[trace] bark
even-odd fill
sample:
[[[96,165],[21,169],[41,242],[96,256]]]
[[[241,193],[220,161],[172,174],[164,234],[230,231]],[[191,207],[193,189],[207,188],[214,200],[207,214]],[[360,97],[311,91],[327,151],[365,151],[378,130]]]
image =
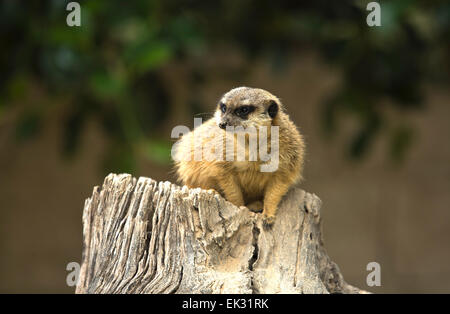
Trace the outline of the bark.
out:
[[[245,207],[239,208],[228,202],[213,190],[190,189],[167,182],[159,182],[143,177],[136,179],[126,174],[106,176],[102,187],[94,187],[93,196],[86,200],[83,215],[83,257],[76,293],[306,293],[365,293],[344,281],[337,265],[330,260],[323,246],[320,213],[321,202],[319,198],[298,188],[292,188],[282,200],[275,223],[271,228],[264,227],[260,214],[251,212]]]

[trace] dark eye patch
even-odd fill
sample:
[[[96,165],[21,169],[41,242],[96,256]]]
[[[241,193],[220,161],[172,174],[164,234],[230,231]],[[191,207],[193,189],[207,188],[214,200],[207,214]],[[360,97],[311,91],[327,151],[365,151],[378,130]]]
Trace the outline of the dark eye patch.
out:
[[[249,106],[241,106],[234,110],[235,114],[242,118],[246,118],[248,115],[249,114],[255,110],[255,107],[251,105],[247,105]]]
[[[220,103],[219,107],[220,105],[220,110],[224,113],[225,113],[227,108],[226,109],[226,105],[224,103]]]
[[[275,101],[271,101],[271,103],[269,107],[268,108],[268,113],[271,118],[273,118],[277,115],[278,111],[278,105]]]

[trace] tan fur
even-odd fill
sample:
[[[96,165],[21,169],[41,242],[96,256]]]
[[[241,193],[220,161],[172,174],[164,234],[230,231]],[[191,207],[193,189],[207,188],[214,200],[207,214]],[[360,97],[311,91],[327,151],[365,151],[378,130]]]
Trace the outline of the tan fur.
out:
[[[291,186],[300,181],[304,154],[304,143],[302,137],[296,127],[285,112],[279,99],[265,90],[241,87],[232,90],[225,94],[220,101],[216,111],[215,116],[181,138],[176,153],[176,160],[190,155],[191,161],[177,161],[175,165],[177,173],[181,182],[191,188],[198,187],[205,189],[213,189],[219,192],[229,201],[238,206],[246,205],[253,210],[257,210],[263,203],[263,214],[266,222],[270,224],[274,221],[279,202]],[[246,161],[194,160],[194,137],[201,135],[204,139],[195,145],[204,145],[209,141],[218,140],[209,136],[214,131],[226,135],[226,131],[219,128],[217,124],[226,120],[229,125],[248,127],[253,125],[256,129],[261,126],[279,126],[279,162],[278,169],[274,172],[261,172],[260,167],[263,162],[259,159],[255,161],[248,161],[248,134],[246,138],[245,149]],[[256,109],[245,119],[241,119],[231,112],[242,105],[253,105]],[[272,120],[267,111],[270,101],[275,101],[280,109]],[[220,102],[224,103],[229,112],[225,114],[221,112]],[[234,137],[235,148],[239,144]],[[268,146],[270,150],[270,133],[269,133]],[[220,139],[220,145],[225,144],[224,140]],[[223,156],[225,160],[225,147]]]

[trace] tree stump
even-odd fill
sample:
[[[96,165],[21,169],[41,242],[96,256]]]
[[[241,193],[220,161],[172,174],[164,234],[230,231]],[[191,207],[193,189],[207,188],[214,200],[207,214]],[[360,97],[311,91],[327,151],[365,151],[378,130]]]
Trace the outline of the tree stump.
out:
[[[266,293],[365,293],[344,281],[337,265],[330,260],[323,246],[320,215],[321,202],[319,198],[298,188],[292,188],[281,202],[275,224],[270,228],[263,226],[261,214],[252,212],[245,207],[237,207],[212,190],[190,189],[167,182],[158,182],[141,176],[138,180],[127,174],[111,174],[104,179],[103,187],[95,187],[92,196],[86,200],[83,215],[83,258],[76,293],[231,293],[235,294]]]

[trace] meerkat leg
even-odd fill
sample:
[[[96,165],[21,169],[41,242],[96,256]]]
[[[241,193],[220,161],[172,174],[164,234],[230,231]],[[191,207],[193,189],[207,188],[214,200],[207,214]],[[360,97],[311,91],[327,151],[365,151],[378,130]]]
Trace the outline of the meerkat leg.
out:
[[[235,177],[233,176],[227,175],[229,176],[224,176],[220,178],[217,182],[220,188],[223,192],[226,199],[230,202],[237,206],[244,206],[243,194],[242,193],[241,189],[238,184]]]
[[[268,225],[273,224],[278,207],[279,204],[282,198],[288,191],[290,185],[282,180],[278,179],[273,179],[269,184],[266,189],[264,197],[264,207],[263,214],[264,222]]]

